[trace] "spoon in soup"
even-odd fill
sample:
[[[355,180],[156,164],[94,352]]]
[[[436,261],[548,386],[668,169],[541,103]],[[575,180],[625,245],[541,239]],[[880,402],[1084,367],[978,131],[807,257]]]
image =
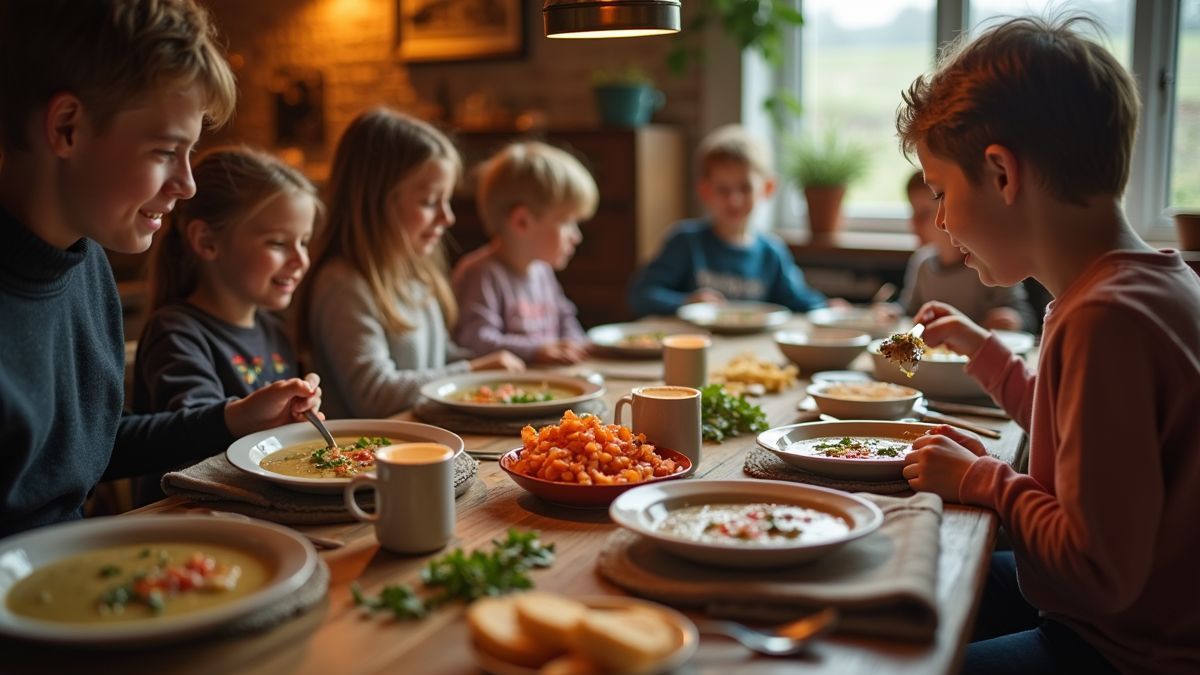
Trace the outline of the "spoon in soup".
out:
[[[709,634],[722,634],[734,639],[753,651],[772,656],[784,656],[796,654],[804,650],[810,641],[829,632],[835,627],[838,617],[837,610],[831,607],[780,626],[768,631],[755,629],[733,621],[711,620],[696,621],[698,632]]]
[[[336,448],[337,444],[333,437],[320,418],[311,409],[304,413],[306,419],[315,426],[325,441],[328,448]]]

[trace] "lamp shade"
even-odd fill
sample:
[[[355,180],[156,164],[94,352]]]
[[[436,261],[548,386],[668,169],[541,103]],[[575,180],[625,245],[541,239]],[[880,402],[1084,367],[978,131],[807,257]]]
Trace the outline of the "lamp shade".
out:
[[[545,0],[543,7],[544,28],[546,36],[554,38],[586,38],[627,37],[666,34],[679,32],[681,24],[681,0]]]

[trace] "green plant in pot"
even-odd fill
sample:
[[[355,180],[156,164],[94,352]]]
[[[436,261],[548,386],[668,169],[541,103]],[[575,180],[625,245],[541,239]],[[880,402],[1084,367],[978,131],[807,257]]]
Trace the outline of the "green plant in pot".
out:
[[[804,193],[808,208],[810,230],[814,235],[832,232],[841,225],[841,207],[847,187],[865,174],[869,166],[869,155],[864,147],[844,140],[834,133],[828,133],[818,139],[810,137],[789,140],[786,147],[785,172]]]
[[[655,112],[663,107],[665,100],[663,93],[656,88],[653,79],[643,70],[635,66],[623,68],[594,71],[592,78],[592,83],[601,121],[605,126],[636,127],[647,124]]]

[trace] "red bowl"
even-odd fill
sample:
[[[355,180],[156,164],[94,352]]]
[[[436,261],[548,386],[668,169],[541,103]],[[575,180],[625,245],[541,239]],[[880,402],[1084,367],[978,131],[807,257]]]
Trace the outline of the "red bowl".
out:
[[[522,448],[518,447],[505,453],[499,460],[499,464],[512,480],[527,491],[548,502],[566,506],[588,508],[605,508],[623,492],[636,487],[683,477],[691,471],[692,463],[687,456],[677,451],[665,448],[656,448],[656,452],[664,459],[673,459],[681,470],[667,476],[655,477],[634,483],[606,485],[582,485],[575,483],[552,481],[520,473],[512,469]]]

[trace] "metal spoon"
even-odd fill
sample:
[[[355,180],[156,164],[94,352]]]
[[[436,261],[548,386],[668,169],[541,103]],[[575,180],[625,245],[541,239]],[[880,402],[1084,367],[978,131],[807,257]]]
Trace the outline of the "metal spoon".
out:
[[[329,448],[337,447],[336,442],[331,434],[322,421],[312,410],[307,410],[304,414],[307,420],[317,428]]]
[[[736,622],[716,620],[703,620],[695,622],[700,633],[721,634],[733,638],[755,652],[773,656],[785,656],[799,653],[805,649],[810,641],[829,632],[835,627],[837,619],[837,609],[828,608],[797,620],[777,627],[769,631],[754,629]]]

